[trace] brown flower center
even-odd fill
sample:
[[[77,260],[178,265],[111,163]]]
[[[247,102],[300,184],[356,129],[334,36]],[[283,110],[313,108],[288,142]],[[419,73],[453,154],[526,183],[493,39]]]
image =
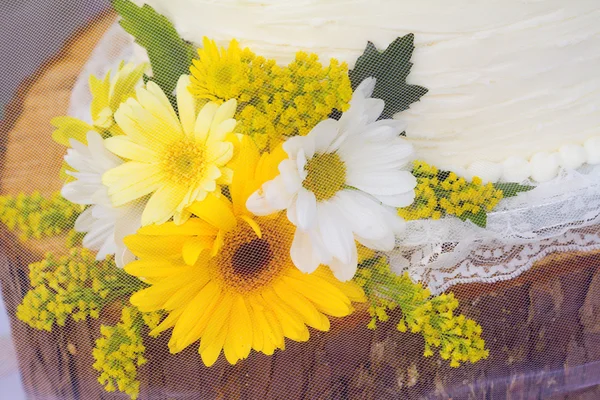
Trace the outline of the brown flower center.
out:
[[[275,219],[255,218],[255,222],[259,225],[262,233],[260,239],[247,222],[239,220],[237,227],[223,236],[223,246],[220,252],[213,260],[216,272],[225,286],[237,292],[246,293],[265,287],[281,274],[283,270],[291,265],[289,251],[293,237],[293,227],[285,218]]]
[[[231,262],[231,265],[235,273],[241,276],[251,276],[257,274],[264,268],[268,266],[272,259],[273,255],[268,242],[264,239],[258,239],[258,238],[246,243],[240,245],[233,255]]]

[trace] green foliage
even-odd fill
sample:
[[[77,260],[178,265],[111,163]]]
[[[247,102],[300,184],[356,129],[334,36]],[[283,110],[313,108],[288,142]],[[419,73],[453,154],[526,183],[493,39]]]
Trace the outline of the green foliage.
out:
[[[391,272],[387,263],[383,258],[373,258],[362,263],[354,280],[362,286],[370,302],[369,310],[371,318],[368,328],[376,330],[377,323],[388,321],[390,317],[388,312],[397,308],[402,312],[400,319],[397,323],[397,329],[402,332],[408,331],[421,334],[425,340],[424,357],[433,355],[433,348],[438,348],[441,359],[450,360],[450,366],[457,367],[464,362],[474,363],[487,357],[489,353],[481,336],[482,329],[480,325],[462,315],[455,315],[455,311],[458,307],[458,302],[451,293],[432,297],[429,291],[420,284],[412,282],[407,274],[399,276]]]
[[[196,50],[192,45],[180,38],[172,23],[165,17],[161,15],[148,5],[140,7],[129,0],[112,0],[112,5],[122,18],[120,22],[123,28],[136,39],[137,43],[146,49],[149,57],[153,75],[150,79],[160,86],[167,96],[172,96],[180,76],[189,73],[189,69]]]
[[[59,235],[73,228],[76,219],[83,210],[82,206],[74,204],[63,198],[58,192],[54,194],[49,198],[44,198],[39,192],[35,192],[29,196],[22,193],[16,196],[0,196],[0,221],[12,231],[19,232],[21,241],[31,238],[39,239],[45,237]]]
[[[373,43],[369,42],[363,54],[357,59],[354,69],[349,72],[353,90],[366,78],[373,77],[377,80],[372,97],[381,99],[385,101],[385,107],[381,116],[382,120],[391,118],[397,113],[408,109],[411,104],[417,101],[429,91],[425,88],[420,86],[407,84],[406,81],[412,66],[411,59],[414,48],[414,34],[410,34],[400,37],[390,44],[387,49],[382,52],[377,49]]]
[[[88,317],[97,318],[103,307],[117,300],[122,299],[141,288],[143,284],[138,280],[131,277],[117,267],[112,260],[96,261],[92,252],[83,248],[72,248],[67,256],[56,257],[51,254],[46,255],[45,259],[29,266],[30,270],[29,274],[31,289],[25,296],[17,309],[17,316],[20,320],[37,329],[51,331],[54,324],[63,326],[69,314],[73,320],[79,321]]]
[[[495,183],[494,186],[497,190],[501,190],[505,198],[518,196],[517,195],[520,193],[529,191],[535,188],[535,186],[523,185],[516,183],[512,183]]]

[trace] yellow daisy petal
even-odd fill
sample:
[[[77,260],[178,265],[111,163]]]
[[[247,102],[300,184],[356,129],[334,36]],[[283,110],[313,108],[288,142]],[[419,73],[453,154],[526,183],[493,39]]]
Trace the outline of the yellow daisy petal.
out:
[[[167,222],[173,215],[182,201],[182,199],[185,195],[184,189],[176,186],[162,186],[152,194],[142,214],[142,225],[155,224],[161,224]]]
[[[217,229],[208,223],[198,218],[193,218],[180,225],[178,225],[173,222],[168,222],[158,225],[155,224],[142,227],[138,230],[138,234],[146,235],[163,236],[179,235],[188,236],[192,235],[205,236],[212,236],[216,235]]]
[[[216,361],[221,352],[227,336],[229,327],[229,321],[231,308],[233,304],[233,296],[226,294],[223,298],[218,313],[213,313],[212,316],[208,322],[200,343],[199,352],[203,361],[206,366],[212,366]]]
[[[211,249],[214,242],[211,238],[202,238],[196,237],[192,238],[185,242],[182,251],[183,258],[185,263],[189,265],[194,265],[203,250]]]
[[[184,75],[179,78],[176,91],[177,95],[177,102],[180,120],[184,133],[191,137],[194,133],[194,127],[196,119],[196,100],[187,89],[190,84],[190,79],[188,75]]]
[[[125,136],[115,136],[105,140],[104,143],[107,149],[120,157],[131,160],[147,163],[153,163],[157,161],[157,156],[156,152],[146,147],[137,144],[133,142]]]
[[[232,229],[236,226],[237,222],[230,205],[229,201],[222,197],[218,198],[211,194],[206,197],[203,201],[194,203],[188,207],[188,210],[205,221],[221,230],[228,231]]]
[[[207,139],[213,119],[219,107],[218,104],[210,102],[206,104],[201,110],[197,117],[194,128],[195,139],[205,143]]]
[[[253,334],[252,323],[247,305],[243,297],[239,295],[234,298],[234,303],[231,310],[231,315],[229,319],[230,324],[227,337],[224,346],[224,353],[228,361],[233,364],[239,360],[247,358],[249,354],[252,344],[252,336]]]

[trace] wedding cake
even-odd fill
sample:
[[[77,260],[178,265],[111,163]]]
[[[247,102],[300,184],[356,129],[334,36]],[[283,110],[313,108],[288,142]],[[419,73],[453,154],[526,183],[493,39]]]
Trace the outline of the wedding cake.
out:
[[[282,64],[288,63],[299,49],[317,53],[324,60],[335,58],[352,65],[370,40],[380,50],[398,37],[414,32],[416,48],[412,57],[413,67],[408,82],[426,87],[430,90],[421,100],[396,117],[407,123],[406,135],[414,145],[419,158],[438,166],[468,176],[477,175],[488,181],[521,181],[531,176],[536,182],[555,178],[560,168],[573,169],[587,163],[600,163],[600,52],[600,4],[595,0],[490,0],[482,1],[460,0],[449,2],[444,0],[135,0],[139,5],[148,4],[172,21],[182,38],[199,45],[205,35],[225,47],[233,37],[255,51]]]

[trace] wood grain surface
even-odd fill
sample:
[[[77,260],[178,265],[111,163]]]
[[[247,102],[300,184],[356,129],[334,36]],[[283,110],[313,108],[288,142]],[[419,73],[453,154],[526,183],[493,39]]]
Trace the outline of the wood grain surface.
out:
[[[177,355],[169,355],[167,348],[168,333],[159,338],[145,340],[148,362],[140,371],[142,399],[486,399],[600,399],[600,272],[600,256],[595,254],[565,254],[549,258],[515,280],[491,285],[462,285],[453,289],[461,302],[461,312],[481,323],[490,353],[489,360],[455,369],[435,357],[422,358],[423,341],[419,336],[397,332],[393,322],[383,324],[375,331],[366,330],[367,315],[363,312],[334,323],[329,333],[313,332],[309,343],[287,342],[287,349],[270,357],[255,353],[235,366],[229,366],[221,358],[213,368],[204,368],[194,346]],[[8,118],[0,128],[0,141],[3,150],[0,162],[0,192],[14,194],[35,188],[47,195],[61,188],[58,173],[64,148],[51,141],[51,117],[65,114],[73,85],[93,47],[115,18],[114,14],[107,14],[74,37],[57,57],[46,65],[22,87],[7,112]],[[12,317],[13,336],[25,389],[31,399],[124,399],[122,394],[106,393],[96,381],[91,352],[95,339],[99,336],[99,321],[69,324],[50,333],[35,331]],[[44,241],[24,245],[5,230],[1,230],[0,279],[7,310],[14,316],[16,307],[28,289],[27,265],[40,258],[43,251],[60,248],[57,241]],[[100,320],[111,317],[105,313]]]

